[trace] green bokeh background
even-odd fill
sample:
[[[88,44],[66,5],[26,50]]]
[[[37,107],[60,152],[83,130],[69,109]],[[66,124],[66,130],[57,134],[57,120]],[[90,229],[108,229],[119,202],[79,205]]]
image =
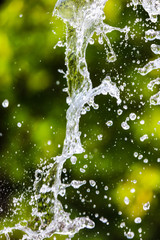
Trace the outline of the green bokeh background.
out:
[[[135,232],[135,239],[159,240],[160,192],[160,169],[157,160],[160,156],[159,146],[160,142],[160,111],[159,106],[150,106],[149,102],[150,96],[159,91],[158,87],[152,92],[147,88],[147,84],[160,75],[159,69],[143,77],[135,69],[143,66],[150,60],[157,58],[150,50],[151,42],[145,42],[144,38],[145,30],[155,27],[160,31],[159,22],[154,24],[147,20],[148,16],[141,6],[134,12],[132,6],[126,6],[131,2],[126,0],[108,0],[104,10],[107,24],[123,28],[127,24],[130,28],[129,39],[125,41],[124,34],[114,31],[108,35],[118,59],[115,63],[107,63],[104,45],[99,45],[96,34],[94,37],[95,43],[87,48],[87,60],[93,86],[97,86],[108,74],[121,90],[122,104],[118,107],[115,100],[109,96],[98,96],[95,101],[100,105],[98,110],[93,109],[81,118],[80,128],[82,133],[82,142],[86,152],[78,157],[77,165],[72,165],[70,161],[66,161],[63,177],[65,183],[74,179],[79,180],[87,179],[87,184],[78,190],[68,188],[66,196],[62,201],[67,211],[71,212],[71,216],[88,215],[96,222],[96,227],[92,230],[81,230],[73,239],[119,240],[125,239],[124,232],[130,229]],[[65,24],[51,15],[56,1],[52,0],[27,1],[23,0],[0,1],[0,211],[0,228],[12,224],[11,220],[10,205],[14,196],[18,196],[32,186],[34,179],[34,172],[41,161],[51,162],[53,157],[61,153],[65,132],[65,116],[67,108],[66,100],[67,94],[61,90],[67,87],[66,80],[60,70],[66,71],[64,59],[65,48],[53,48],[59,40],[65,42]],[[130,113],[135,113],[138,117],[133,121],[129,120],[130,129],[126,131],[121,127],[121,123],[128,117]],[[28,209],[24,203],[22,216],[16,216],[13,221],[26,218]],[[143,204],[149,201],[151,205],[150,210],[144,212]],[[15,232],[10,239],[22,239],[21,233]],[[5,109],[1,104],[7,98],[10,105]],[[109,224],[104,224],[99,220],[102,216],[108,219]],[[142,217],[142,223],[137,225],[134,221],[136,217]],[[142,143],[139,138],[148,133],[148,139]],[[97,183],[95,187],[89,186],[89,180],[93,180]],[[130,200],[129,206],[125,204],[123,199],[127,196]],[[113,126],[109,127],[105,124],[109,120],[113,120]],[[125,222],[128,229],[120,227],[121,222]],[[121,115],[116,114],[119,109],[124,110]],[[58,236],[57,239],[67,239],[63,236]],[[134,157],[135,152],[139,153],[139,157]],[[135,188],[135,193],[131,193],[131,188]],[[148,158],[148,164],[143,160]],[[17,123],[21,123],[21,127],[18,127]],[[139,123],[144,119],[144,124]],[[102,140],[98,137],[102,134]]]

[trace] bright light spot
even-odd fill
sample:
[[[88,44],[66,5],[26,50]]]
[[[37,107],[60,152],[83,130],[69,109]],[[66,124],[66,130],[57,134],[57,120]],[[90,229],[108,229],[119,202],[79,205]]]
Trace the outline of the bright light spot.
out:
[[[51,145],[51,140],[50,140],[46,143],[49,145]]]

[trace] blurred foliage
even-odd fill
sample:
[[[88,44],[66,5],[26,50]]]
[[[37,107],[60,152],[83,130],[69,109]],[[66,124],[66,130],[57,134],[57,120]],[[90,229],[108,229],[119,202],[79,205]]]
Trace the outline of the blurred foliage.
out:
[[[144,34],[145,30],[155,27],[159,30],[159,22],[155,24],[149,22],[147,13],[139,6],[136,12],[132,7],[127,5],[131,1],[123,0],[108,0],[105,7],[106,23],[113,26],[123,27],[127,24],[130,28],[129,39],[125,42],[123,34],[115,31],[108,35],[117,56],[117,61],[113,63],[107,63],[103,44],[99,46],[96,35],[94,36],[95,44],[88,47],[87,52],[87,58],[88,66],[94,87],[108,74],[121,90],[122,105],[117,106],[115,100],[108,96],[97,96],[96,101],[99,105],[99,110],[92,110],[81,118],[82,143],[87,152],[79,156],[76,165],[72,165],[70,161],[66,162],[63,177],[65,183],[75,179],[87,180],[87,184],[78,190],[68,188],[66,197],[61,200],[72,216],[89,215],[96,223],[95,230],[82,230],[73,239],[94,239],[98,240],[107,239],[124,239],[124,231],[120,224],[123,222],[135,232],[135,238],[159,240],[160,178],[159,160],[160,128],[160,111],[158,106],[149,106],[149,99],[152,94],[147,88],[147,84],[159,75],[158,69],[143,77],[134,70],[157,57],[150,51],[150,42],[144,42]],[[65,26],[62,21],[52,16],[55,0],[8,0],[0,2],[0,117],[0,214],[1,228],[5,227],[7,219],[10,223],[11,215],[10,206],[13,198],[32,186],[34,179],[34,172],[41,161],[51,162],[55,156],[61,153],[65,132],[65,115],[67,107],[66,100],[67,94],[61,90],[66,87],[66,81],[60,70],[66,71],[65,63],[64,48],[54,47],[59,40],[65,42]],[[26,217],[29,210],[24,202],[23,214],[14,218],[15,222]],[[127,131],[122,128],[121,123],[127,119],[130,127]],[[144,211],[143,205],[149,201],[151,206],[149,210]],[[136,217],[142,217],[142,223],[137,225],[134,221]],[[5,108],[1,105],[6,98],[9,102],[9,106]],[[145,133],[149,136],[143,143],[139,140]],[[13,239],[21,239],[21,233],[15,232]],[[101,216],[107,218],[108,224],[100,223]],[[133,122],[129,117],[130,113],[136,113],[136,118]],[[108,120],[113,120],[113,127],[105,125]],[[96,182],[95,188],[89,185],[90,179]],[[67,239],[63,236],[58,236],[57,239]],[[126,196],[130,204],[125,204]],[[142,226],[143,232],[139,230]]]

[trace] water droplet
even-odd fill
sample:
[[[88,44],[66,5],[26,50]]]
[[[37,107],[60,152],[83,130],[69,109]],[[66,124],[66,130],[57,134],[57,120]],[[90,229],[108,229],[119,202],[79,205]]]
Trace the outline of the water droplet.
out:
[[[143,142],[148,139],[148,135],[146,134],[144,135],[141,137],[140,136],[140,141]]]
[[[136,114],[135,113],[131,113],[129,116],[132,121],[136,119]]]
[[[81,173],[85,173],[87,171],[85,169],[81,168],[80,167],[80,171]]]
[[[94,180],[89,180],[90,185],[93,187],[97,184],[96,183]]]
[[[136,217],[138,218],[135,218],[134,222],[138,224],[141,223],[142,219],[140,217]]]
[[[97,137],[99,141],[101,141],[103,137],[102,133],[101,135],[100,133]]]
[[[51,145],[52,141],[51,143],[51,140],[48,140],[47,144],[50,145]]]
[[[138,160],[140,160],[144,157],[143,156],[141,153],[138,157]]]
[[[82,185],[86,184],[86,183],[85,179],[84,181],[80,181],[74,180],[71,182],[71,186],[76,189],[80,188]]]
[[[9,106],[9,102],[6,98],[2,103],[2,105],[5,109],[6,108]]]
[[[23,125],[19,122],[18,121],[17,125],[19,128]]]
[[[94,43],[94,39],[92,38],[90,38],[89,42],[92,46]]]
[[[135,189],[133,188],[129,191],[132,193],[136,192],[135,191]]]
[[[142,125],[146,122],[143,120],[141,120],[140,123]]]
[[[70,160],[72,164],[76,164],[77,160],[77,157],[76,156],[72,156],[70,159]]]
[[[150,209],[150,202],[149,201],[143,205],[143,209],[146,211]]]
[[[109,127],[113,125],[113,121],[111,120],[110,120],[106,122],[106,125]]]
[[[129,201],[130,202],[128,197],[125,197],[124,199],[124,203],[127,205],[129,205]]]
[[[106,191],[109,189],[108,186],[105,186],[104,189]]]
[[[160,90],[158,93],[150,97],[150,104],[153,105],[160,105]]]
[[[125,130],[128,130],[130,127],[126,121],[121,123],[121,127]]]
[[[134,152],[134,157],[137,158],[138,157],[138,153],[136,152]]]
[[[139,228],[138,231],[140,233],[142,233],[142,228]]]
[[[151,41],[155,39],[156,39],[156,35],[158,35],[155,33],[157,32],[152,29],[149,30],[145,32],[145,36],[146,40]]]
[[[151,47],[152,52],[155,54],[160,54],[160,45],[152,44]]]
[[[103,223],[107,223],[109,221],[107,219],[102,216],[99,220]]]
[[[135,180],[131,181],[135,184],[137,183],[137,180]]]
[[[120,228],[124,228],[125,226],[125,222],[123,222],[120,224]]]
[[[99,36],[98,41],[101,46],[104,42],[103,39],[103,37],[102,36]]]
[[[124,112],[123,111],[122,109],[118,109],[117,112],[118,115],[120,115]]]
[[[134,232],[131,232],[130,230],[126,233],[123,234],[128,238],[126,239],[133,239],[134,237]]]
[[[148,163],[148,159],[144,159],[143,161],[144,163]]]

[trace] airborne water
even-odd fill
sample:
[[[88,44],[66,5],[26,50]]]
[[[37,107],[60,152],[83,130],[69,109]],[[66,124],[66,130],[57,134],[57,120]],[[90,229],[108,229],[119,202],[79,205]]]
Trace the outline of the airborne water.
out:
[[[116,191],[113,192],[111,197],[106,194],[101,197],[98,185],[102,184],[96,182],[92,179],[84,179],[78,176],[71,181],[66,183],[63,178],[65,171],[64,165],[69,161],[76,167],[78,157],[83,154],[84,158],[88,158],[87,149],[85,149],[81,142],[81,136],[86,134],[80,131],[80,120],[82,115],[87,115],[91,108],[96,111],[100,107],[96,103],[96,96],[105,95],[108,102],[111,98],[116,104],[116,112],[117,116],[123,115],[123,112],[128,109],[127,102],[132,101],[127,97],[123,101],[123,93],[126,86],[125,83],[120,84],[111,78],[110,74],[106,74],[103,79],[99,80],[100,84],[94,88],[87,64],[86,50],[90,44],[94,45],[94,35],[97,36],[99,45],[104,45],[106,57],[106,62],[109,64],[113,63],[115,67],[119,56],[117,56],[108,36],[114,31],[120,33],[123,40],[127,45],[130,38],[134,38],[129,24],[122,27],[122,28],[111,26],[105,23],[104,8],[107,0],[58,0],[54,9],[53,14],[64,21],[66,25],[65,58],[66,71],[65,76],[67,83],[66,91],[68,95],[66,99],[68,106],[66,117],[66,134],[62,151],[62,154],[53,158],[53,162],[48,165],[44,163],[36,170],[32,193],[28,203],[31,207],[31,216],[11,227],[5,227],[0,233],[8,239],[12,239],[12,232],[19,230],[24,233],[22,239],[47,239],[56,234],[65,235],[67,240],[75,236],[86,228],[92,231],[96,228],[96,218],[105,225],[106,229],[110,223],[107,216],[103,216],[103,211],[92,214],[84,212],[82,216],[71,217],[71,213],[65,211],[65,207],[62,203],[67,194],[68,189],[73,188],[79,195],[82,203],[86,201],[93,205],[93,210],[97,208],[92,197],[89,201],[87,197],[91,190],[95,187],[96,198],[103,204],[102,198],[108,200],[107,207],[110,208],[114,205],[118,205],[119,211],[115,214],[115,207],[113,207],[113,215],[116,228],[121,230],[121,234],[119,239],[127,238],[132,240],[138,233],[138,239],[142,239],[143,232],[142,225],[135,230],[130,229],[131,221],[137,225],[143,223],[144,212],[150,210],[152,199],[156,198],[151,189],[158,189],[160,181],[158,177],[159,172],[150,173],[150,168],[145,171],[145,167],[133,167],[132,171],[126,166],[129,169],[128,178],[125,182],[122,178],[117,187]],[[138,76],[145,76],[151,72],[160,68],[160,58],[156,56],[160,53],[160,47],[155,40],[160,40],[160,31],[153,26],[158,20],[158,16],[160,13],[160,2],[156,0],[154,1],[146,0],[138,1],[134,0],[128,3],[128,7],[135,7],[134,13],[142,6],[148,14],[148,22],[152,23],[153,28],[147,29],[143,37],[143,41],[154,41],[151,45],[151,50],[155,55],[154,59],[150,60],[140,67],[137,63],[134,70]],[[141,126],[146,124],[143,118],[135,109],[135,113],[131,112],[120,123],[122,131],[130,132],[124,137],[127,146],[127,138],[129,138],[132,122]],[[131,156],[146,164],[149,160],[142,153],[143,147],[137,147]],[[140,146],[156,134],[148,131],[149,126],[142,131],[143,134],[139,136]],[[150,107],[160,104],[160,91],[150,97]],[[146,86],[149,90],[153,91],[154,87],[160,84],[160,79],[157,75]],[[151,182],[148,188],[145,185],[145,181],[138,176],[145,172]],[[22,194],[18,199],[14,198],[14,209],[19,208],[21,200],[26,201]],[[114,120],[108,119],[105,124],[109,128],[114,126]],[[116,233],[106,230],[106,234],[107,240]],[[85,164],[79,171],[84,174],[89,165]],[[86,189],[86,196],[82,197],[80,190],[89,185]],[[140,187],[136,189],[136,185],[139,180],[140,186],[144,186],[143,195]],[[98,141],[103,141],[103,134],[97,134]],[[103,183],[103,191],[108,192],[108,185]],[[153,151],[159,151],[156,143]],[[133,195],[139,190],[138,197]],[[127,216],[126,219],[123,215],[123,210]],[[92,164],[92,154],[90,154],[91,164]],[[142,106],[147,103],[141,101]],[[129,142],[134,143],[133,138]],[[116,199],[112,204],[112,198]],[[142,101],[143,96],[139,95]],[[102,155],[101,158],[108,158]],[[143,239],[148,239],[145,235]],[[119,220],[121,214],[123,217]],[[156,186],[152,186],[155,182]]]

